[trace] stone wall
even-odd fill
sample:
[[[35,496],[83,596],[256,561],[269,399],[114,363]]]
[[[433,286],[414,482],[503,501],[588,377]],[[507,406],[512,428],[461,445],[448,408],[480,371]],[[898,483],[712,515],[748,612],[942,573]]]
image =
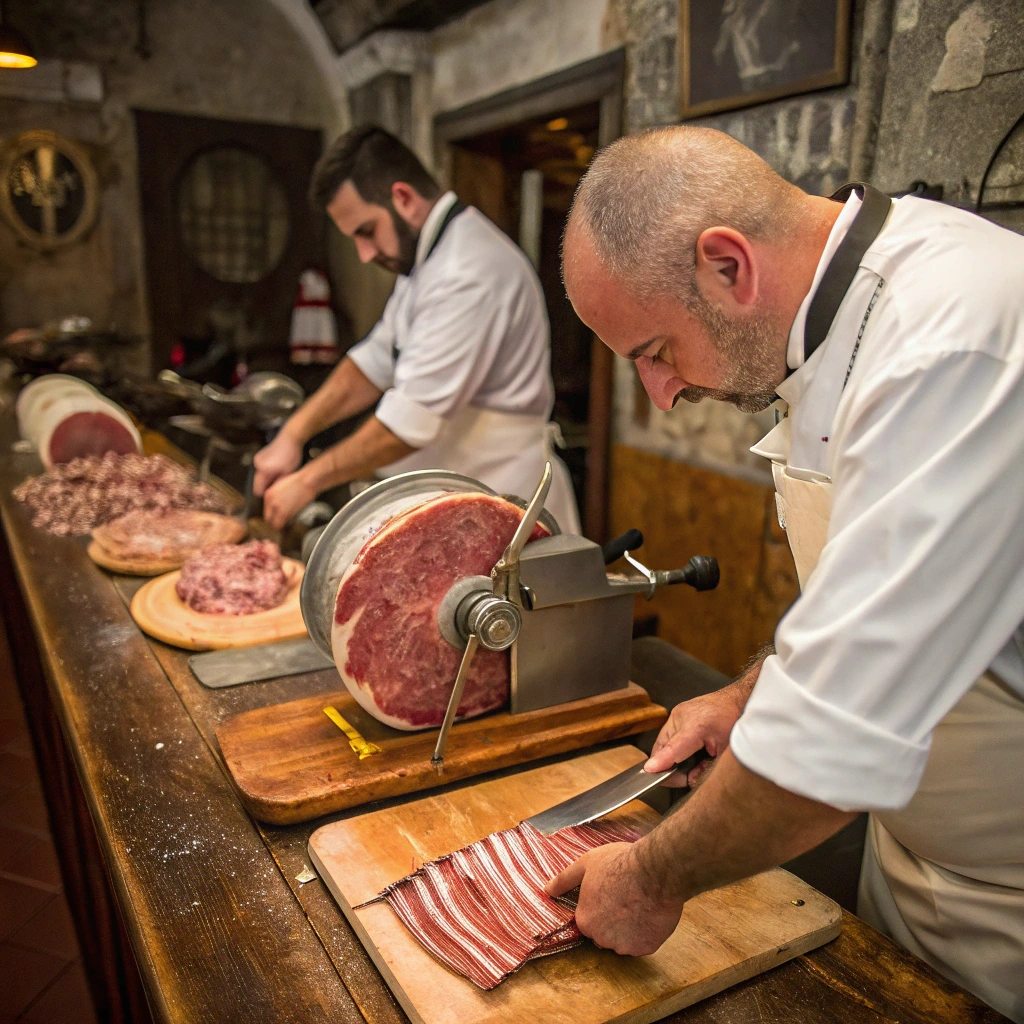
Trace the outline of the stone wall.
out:
[[[968,208],[974,207],[983,173],[996,146],[1024,112],[1024,6],[1017,0],[896,0],[873,181],[886,191],[904,188],[916,178],[944,188],[944,201]]]
[[[217,0],[157,0],[146,4],[145,36],[140,37],[139,5],[132,0],[7,0],[4,14],[33,41],[44,62],[33,71],[0,71],[0,141],[29,128],[48,128],[85,145],[97,167],[103,186],[97,227],[79,244],[45,255],[20,244],[6,226],[0,223],[0,333],[75,312],[90,316],[98,325],[145,337],[149,331],[132,107],[189,115],[328,128],[345,117],[304,41],[279,8],[285,0]],[[74,90],[74,80],[53,73],[61,68],[75,68],[93,84],[92,90]]]

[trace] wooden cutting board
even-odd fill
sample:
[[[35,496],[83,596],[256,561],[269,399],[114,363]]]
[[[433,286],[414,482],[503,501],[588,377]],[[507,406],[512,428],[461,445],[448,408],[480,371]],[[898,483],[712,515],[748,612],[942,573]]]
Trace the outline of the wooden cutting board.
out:
[[[184,558],[174,558],[162,560],[150,559],[121,559],[110,554],[95,541],[91,539],[87,548],[87,553],[94,562],[101,567],[118,574],[138,576],[155,576],[181,568]]]
[[[384,902],[356,911],[352,909],[426,861],[455,850],[597,784],[644,758],[635,747],[623,746],[332,823],[316,831],[308,842],[311,859],[404,1010],[415,1024],[606,1024],[611,1021],[638,1024],[654,1021],[828,942],[840,933],[841,908],[784,869],[776,869],[690,900],[677,930],[655,955],[631,959],[587,944],[530,963],[489,993],[439,964],[416,941]],[[621,812],[646,818],[653,828],[659,816],[636,801]]]
[[[181,571],[172,572],[149,581],[138,590],[130,603],[130,612],[141,629],[151,636],[166,643],[191,650],[208,650],[229,648],[287,639],[307,635],[299,604],[299,591],[304,568],[300,562],[285,558],[282,566],[289,579],[289,589],[283,604],[266,611],[240,616],[199,613],[193,610],[178,597],[175,587]]]
[[[242,713],[226,721],[216,732],[222,753],[245,806],[256,818],[276,825],[297,823],[375,800],[416,792],[509,766],[658,728],[668,716],[664,708],[651,702],[645,690],[631,683],[625,688],[578,701],[516,715],[504,711],[456,724],[450,732],[442,774],[435,771],[430,763],[438,731],[405,732],[391,728],[368,715],[344,689]],[[360,761],[342,732],[322,712],[331,705],[368,740],[383,750]]]

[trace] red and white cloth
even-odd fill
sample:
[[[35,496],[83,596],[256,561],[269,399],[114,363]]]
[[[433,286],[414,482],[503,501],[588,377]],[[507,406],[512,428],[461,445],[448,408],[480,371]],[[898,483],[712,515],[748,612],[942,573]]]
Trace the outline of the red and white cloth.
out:
[[[335,364],[340,358],[335,317],[330,304],[330,285],[325,275],[316,269],[308,269],[300,275],[298,296],[293,307],[289,342],[290,360],[293,364]]]

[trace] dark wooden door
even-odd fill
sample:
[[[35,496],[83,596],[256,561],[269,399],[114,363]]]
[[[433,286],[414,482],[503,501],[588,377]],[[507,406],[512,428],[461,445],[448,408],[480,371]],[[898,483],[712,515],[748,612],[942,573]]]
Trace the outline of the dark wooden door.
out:
[[[172,350],[188,342],[189,359],[201,354],[204,346],[227,340],[250,367],[287,370],[289,324],[300,273],[310,266],[326,269],[325,220],[311,211],[305,197],[312,169],[323,147],[320,131],[278,125],[220,120],[137,110],[135,114],[149,306],[152,326],[152,372],[170,366]]]

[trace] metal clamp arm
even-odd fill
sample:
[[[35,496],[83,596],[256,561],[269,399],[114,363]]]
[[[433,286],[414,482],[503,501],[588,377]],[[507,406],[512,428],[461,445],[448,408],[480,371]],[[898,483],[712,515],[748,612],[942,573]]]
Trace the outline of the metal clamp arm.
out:
[[[492,570],[493,590],[494,595],[511,601],[517,605],[521,604],[519,584],[520,555],[535,527],[542,511],[549,491],[552,479],[552,467],[550,462],[546,462],[541,479],[513,536],[501,557]]]

